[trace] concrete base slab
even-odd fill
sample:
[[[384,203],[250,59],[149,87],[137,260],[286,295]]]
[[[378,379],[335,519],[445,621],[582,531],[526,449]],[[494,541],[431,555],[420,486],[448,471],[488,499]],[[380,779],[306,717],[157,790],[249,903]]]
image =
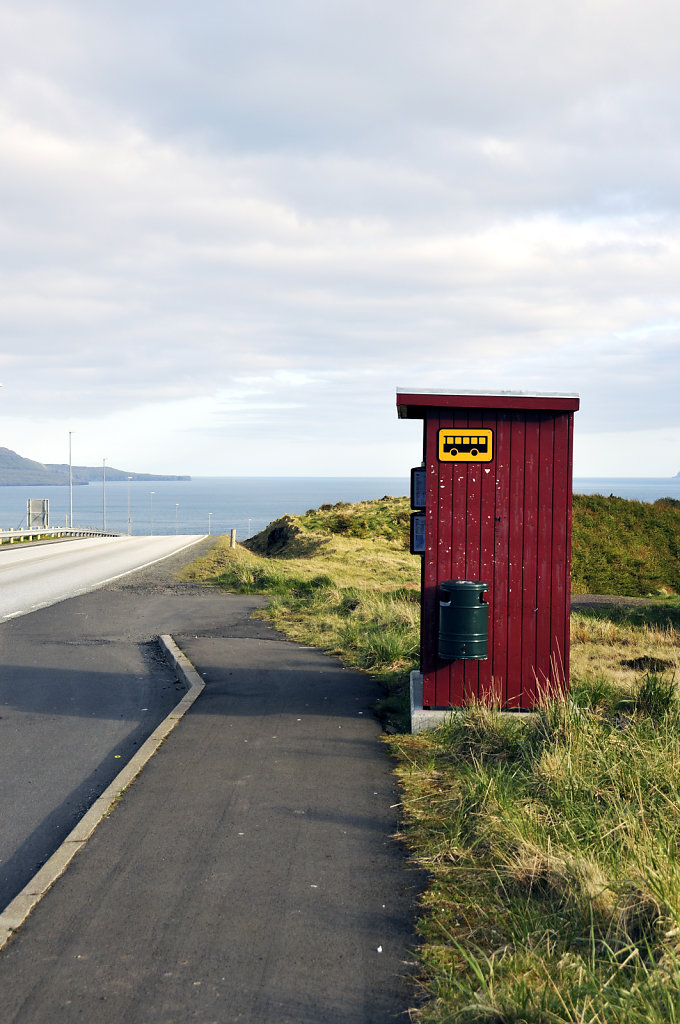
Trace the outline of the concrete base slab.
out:
[[[421,671],[415,670],[410,673],[410,694],[411,732],[416,733],[437,727],[450,719],[452,715],[459,713],[463,709],[453,707],[446,709],[423,709],[423,677]],[[529,711],[500,710],[498,714],[511,716],[516,719],[523,719],[533,717],[537,712]]]
[[[455,709],[423,709],[423,675],[419,670],[413,670],[410,675],[411,732],[415,733],[434,728],[442,724],[455,713]]]

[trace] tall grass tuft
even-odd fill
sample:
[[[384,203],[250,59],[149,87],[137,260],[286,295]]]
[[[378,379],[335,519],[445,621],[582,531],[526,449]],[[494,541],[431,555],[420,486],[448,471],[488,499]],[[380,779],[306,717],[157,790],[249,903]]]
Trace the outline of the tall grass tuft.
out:
[[[430,998],[417,1016],[424,1022],[591,1022],[600,1024],[680,1018],[680,718],[676,693],[671,681],[647,675],[628,695],[626,714],[614,709],[619,700],[603,706],[601,693],[589,701],[551,700],[532,719],[518,720],[485,707],[465,708],[431,736],[392,738],[404,790],[404,840],[432,876],[421,919],[423,985]]]
[[[648,672],[644,677],[635,696],[635,702],[638,709],[653,720],[657,722],[672,714],[677,715],[679,707],[677,688],[673,678],[668,678],[654,672]]]

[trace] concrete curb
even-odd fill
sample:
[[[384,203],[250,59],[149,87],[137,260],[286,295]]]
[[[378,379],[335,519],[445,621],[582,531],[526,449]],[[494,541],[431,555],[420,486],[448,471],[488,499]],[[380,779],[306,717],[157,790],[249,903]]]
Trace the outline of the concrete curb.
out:
[[[23,923],[37,904],[65,870],[127,787],[134,781],[162,743],[197,699],[205,685],[195,668],[168,634],[158,638],[167,661],[189,688],[187,693],[159,725],[91,807],[54,853],[24,888],[10,903],[0,915],[0,950],[6,945],[11,936]]]

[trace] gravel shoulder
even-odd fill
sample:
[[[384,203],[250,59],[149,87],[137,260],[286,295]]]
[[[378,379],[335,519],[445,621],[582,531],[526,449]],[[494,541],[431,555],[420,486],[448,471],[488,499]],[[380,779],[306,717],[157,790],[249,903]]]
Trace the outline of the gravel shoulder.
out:
[[[655,600],[652,598],[644,598],[615,595],[605,595],[584,594],[572,596],[571,603],[572,610],[577,610],[595,607],[615,607],[648,605]]]

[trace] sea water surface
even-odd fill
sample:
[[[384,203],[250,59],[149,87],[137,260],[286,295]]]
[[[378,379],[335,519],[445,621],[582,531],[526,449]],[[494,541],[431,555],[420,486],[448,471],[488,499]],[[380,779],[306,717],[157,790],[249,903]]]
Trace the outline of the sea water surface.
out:
[[[409,493],[409,479],[404,478],[196,477],[188,481],[111,481],[73,486],[73,524],[134,534],[221,534],[236,529],[239,541],[252,536],[283,514],[299,514],[326,503],[351,502]],[[69,490],[68,486],[0,486],[0,529],[19,528],[26,525],[27,499],[48,499],[51,525],[67,525],[69,513]]]
[[[144,481],[93,483],[73,487],[73,524],[135,534],[165,534],[228,533],[235,528],[239,541],[253,535],[284,514],[299,514],[325,503],[349,502],[409,494],[409,478],[401,477],[306,477],[196,477],[189,481]],[[0,486],[0,529],[25,527],[27,498],[49,499],[51,525],[66,525],[69,512],[69,487]],[[574,478],[575,493],[613,495],[649,503],[665,496],[680,499],[680,477],[668,478]]]
[[[573,478],[573,489],[575,493],[586,494],[600,494],[606,496],[612,495],[623,498],[645,502],[653,502],[665,497],[680,499],[680,475],[672,478]]]

